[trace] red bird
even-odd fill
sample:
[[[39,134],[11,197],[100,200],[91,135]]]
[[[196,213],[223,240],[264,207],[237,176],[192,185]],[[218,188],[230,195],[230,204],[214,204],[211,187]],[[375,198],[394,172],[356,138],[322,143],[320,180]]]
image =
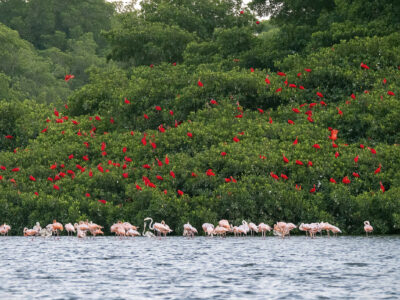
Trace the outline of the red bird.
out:
[[[277,89],[276,90],[275,92],[277,93],[282,91],[282,88],[281,87]]]
[[[306,68],[303,70],[309,73],[311,72],[311,69]]]
[[[128,178],[129,177],[128,173],[124,173],[122,175],[124,178]]]
[[[5,138],[8,139],[13,139],[13,136],[9,135],[6,135]]]
[[[192,177],[197,177],[197,174],[193,172],[191,174]]]
[[[177,190],[177,194],[178,192],[179,196],[183,196],[184,194],[184,192],[180,190]]]
[[[101,203],[103,204],[106,204],[108,202],[105,200],[101,199],[97,201]]]
[[[53,187],[55,190],[60,190],[60,187],[58,185],[54,184]]]
[[[90,169],[89,173],[89,177],[92,177],[93,175],[93,173],[91,169]]]
[[[229,178],[225,178],[225,182],[227,183],[231,182],[231,179]]]
[[[284,174],[279,175],[282,176],[280,177],[286,180],[288,180],[288,176],[287,176]]]
[[[343,114],[343,113],[340,109],[339,107],[336,107],[338,111],[338,114],[342,116]]]
[[[204,86],[202,82],[201,83],[200,78],[197,83],[199,87],[203,87]]]
[[[307,165],[310,167],[314,166],[313,165],[312,161],[308,161]]]
[[[295,163],[298,165],[304,165],[303,162],[302,162],[298,160],[297,159]]]
[[[339,157],[340,153],[339,155],[339,152],[336,152],[335,154],[335,158]]]
[[[145,147],[147,145],[146,136],[145,134],[144,136],[141,140],[142,143]]]
[[[365,65],[362,61],[360,65],[361,67],[361,68],[365,69],[369,69],[369,68],[366,64]]]
[[[103,167],[99,164],[97,167],[97,168],[102,174],[104,171]],[[90,177],[90,172],[89,175]]]
[[[212,169],[208,169],[206,172],[206,175],[209,176],[215,176],[215,174]]]
[[[67,74],[67,76],[66,74],[64,78],[65,82],[67,82],[71,79],[75,78],[75,76],[71,74]]]
[[[233,139],[233,141],[237,143],[237,142],[241,141],[235,136]]]
[[[159,175],[158,176],[157,174],[156,179],[162,181],[163,179],[163,177]]]
[[[311,116],[308,116],[307,119],[310,123],[313,123],[314,121]]]
[[[379,164],[379,166],[374,172],[375,175],[381,172],[381,164]]]
[[[320,145],[319,144],[315,144],[311,147],[314,147],[316,149],[321,149]]]
[[[165,164],[168,165],[169,163],[169,159],[167,155],[166,154],[165,160]]]
[[[270,172],[270,176],[276,180],[279,180],[279,177],[275,174],[272,172]]]
[[[4,171],[6,170],[6,167],[4,166],[0,166],[0,169]]]
[[[146,164],[145,163],[142,167],[146,169],[150,169],[151,168],[150,165]]]
[[[86,155],[82,157],[83,160],[88,161],[89,161],[89,159],[88,155]]]
[[[332,129],[331,132],[331,136],[328,138],[331,139],[333,141],[335,141],[337,138],[338,130],[334,129]]]
[[[292,111],[298,114],[300,113],[300,110],[297,108],[292,108]]]
[[[360,175],[358,173],[354,172],[351,174],[355,177],[360,178]]]
[[[29,178],[31,181],[36,181],[35,176],[34,178],[31,174]]]
[[[136,189],[138,190],[142,190],[142,188],[140,186],[136,184]]]
[[[146,119],[150,119],[149,118],[147,114],[145,114],[142,116]]]
[[[295,124],[294,121],[293,121],[289,119],[288,122],[288,124],[293,125]]]
[[[175,178],[176,176],[174,172],[173,171],[169,171],[171,172],[169,173],[171,177]]]
[[[383,194],[385,192],[385,188],[380,180],[380,188]]]
[[[187,136],[190,138],[194,137],[192,136],[194,135],[190,132],[187,132]]]
[[[266,84],[268,84],[268,85],[272,83],[270,81],[268,77],[268,75],[265,79]]]
[[[20,170],[20,168],[16,167],[17,168],[14,168],[10,171],[15,172],[21,171]]]
[[[285,157],[284,153],[283,155],[283,160],[285,163],[289,163],[289,161],[287,157]]]
[[[157,111],[161,111],[163,109],[159,106],[155,106],[155,108]]]
[[[323,98],[324,97],[322,93],[318,92],[316,93],[318,97]]]
[[[214,105],[218,105],[217,101],[213,99],[211,99],[210,102],[210,104]]]
[[[273,121],[271,117],[269,117],[269,123],[272,124],[273,122]]]
[[[124,102],[127,104],[131,104],[131,102],[126,98],[125,97]]]
[[[352,182],[350,180],[346,175],[342,180],[342,181],[344,184],[348,184]]]
[[[334,148],[338,148],[338,145],[336,144],[332,141],[332,147]]]
[[[95,116],[95,118],[97,121],[101,121],[101,118],[99,116]]]
[[[337,184],[336,180],[332,178],[330,178],[330,182],[333,183]]]
[[[395,96],[394,92],[390,91],[388,91],[387,94],[391,96]]]
[[[359,155],[358,155],[354,158],[354,162],[357,163],[359,159]]]
[[[368,147],[369,148],[371,153],[373,154],[377,154],[376,150],[372,148]]]
[[[225,152],[221,152],[221,156],[226,156],[228,154]]]
[[[310,189],[310,193],[314,193],[316,191],[315,184],[314,184],[312,189]]]
[[[47,132],[48,128],[47,126],[46,128],[45,128],[40,132],[43,133]]]
[[[285,77],[287,75],[283,72],[278,71],[277,74],[279,76]]]
[[[299,144],[298,143],[298,137],[296,137],[296,138],[292,144],[295,145]]]

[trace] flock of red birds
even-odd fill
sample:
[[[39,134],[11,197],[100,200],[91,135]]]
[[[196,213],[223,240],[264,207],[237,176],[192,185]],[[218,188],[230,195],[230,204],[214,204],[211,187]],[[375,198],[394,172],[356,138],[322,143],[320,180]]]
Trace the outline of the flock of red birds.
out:
[[[77,172],[70,168],[64,173],[65,163],[55,163],[50,166],[51,170],[60,170],[60,172],[54,176],[50,176],[46,179],[53,184],[53,189],[60,191],[61,186],[56,182],[68,175],[73,179],[76,175],[76,172],[85,173],[86,167],[79,164],[75,165]],[[296,114],[301,114],[300,109],[306,106],[309,108],[305,113],[309,122],[314,122],[312,109],[319,104],[319,103],[305,103],[291,110]],[[329,138],[332,142],[332,148],[338,148],[336,142],[339,131],[330,127],[329,126],[330,134]],[[285,78],[284,85],[290,88],[304,89],[304,87],[289,83],[284,72],[277,72],[277,75]],[[65,115],[61,117],[57,109],[54,109],[55,123],[63,123],[68,121],[69,117]],[[152,188],[156,188],[156,184],[151,181],[147,176],[142,177],[144,185]],[[313,161],[304,162],[296,158],[295,165],[313,167]],[[270,172],[270,176],[277,181],[281,178],[285,180],[289,179],[285,173],[280,175]],[[127,165],[132,162],[132,158],[125,155],[122,167],[123,170],[127,169]],[[102,141],[100,149],[102,157],[107,157],[106,143]],[[316,92],[320,105],[328,106],[323,100],[324,96],[321,92]],[[103,163],[97,164],[97,170],[102,173],[109,172],[109,169],[103,167]],[[243,118],[243,110],[239,103],[237,103],[237,109],[240,113],[234,117],[238,118]],[[372,155],[376,155],[376,150],[370,147],[366,147],[362,143],[359,147],[363,149],[368,148]],[[340,180],[344,184],[350,184],[351,180],[349,176],[345,176]],[[92,124],[92,128],[89,132],[89,136],[93,138],[96,132],[96,126]],[[148,143],[147,136],[144,132],[141,142],[145,147]],[[12,167],[9,176],[20,171],[20,167]],[[207,176],[215,176],[213,169],[209,169],[205,172]],[[82,132],[80,128],[76,134],[82,137],[86,137],[88,133]],[[121,167],[120,163],[113,162],[109,160],[107,165],[112,165],[117,167]],[[73,79],[75,75],[67,74],[65,77],[65,82]],[[92,121],[102,121],[100,116],[88,117]],[[381,172],[382,165],[380,163],[373,174],[377,174]],[[129,178],[129,171],[122,171],[122,178]],[[81,161],[86,162],[90,160],[89,155],[83,155]],[[166,130],[162,123],[157,129],[162,133]],[[148,141],[154,150],[157,148],[155,141]],[[320,145],[316,143],[311,146],[317,150],[322,149]],[[284,163],[288,165],[289,159],[282,153]],[[225,178],[225,182],[236,182],[235,178]],[[91,146],[89,142],[86,141],[82,143],[87,149]],[[36,183],[36,178],[32,175],[29,175],[29,180]],[[17,182],[15,178],[10,178],[9,181],[16,186]],[[381,191],[385,193],[385,186],[379,181]],[[311,193],[316,193],[315,183],[309,191]],[[268,75],[265,79],[267,86],[271,84],[271,82]],[[180,196],[184,195],[184,191],[178,189],[176,193]],[[197,83],[198,87],[203,87],[204,85],[199,78]],[[131,105],[131,101],[125,98],[123,102],[127,105]],[[369,68],[366,64],[361,63],[361,68],[368,70]],[[156,179],[161,182],[164,178],[161,175],[157,175]],[[339,182],[334,178],[330,178],[331,183],[337,184]],[[238,137],[234,135],[233,142],[241,142]],[[360,178],[360,174],[353,172],[352,176],[356,178]],[[156,157],[158,166],[162,166],[163,162]],[[211,105],[218,105],[217,101],[213,99],[210,102]],[[169,165],[168,156],[165,156],[164,164]],[[354,162],[357,164],[359,160],[359,156],[354,156]],[[187,131],[188,138],[193,138],[193,133]],[[152,167],[148,164],[143,164],[143,168],[148,169]],[[0,164],[0,170],[5,171],[8,169],[4,166]],[[122,154],[126,153],[128,147],[122,147]],[[169,174],[172,178],[175,178],[175,173],[171,170]],[[87,174],[92,178],[93,172],[91,168]],[[74,154],[69,154],[68,160],[75,158]],[[79,121],[71,120],[72,124],[79,125]],[[5,139],[13,139],[14,137],[6,134]],[[313,70],[305,68],[304,71],[309,74]],[[163,109],[159,106],[155,106],[156,112]],[[299,142],[297,136],[293,143],[294,146]],[[48,126],[41,131],[45,134],[48,130]],[[140,185],[136,184],[137,190],[143,190]],[[103,199],[99,199],[98,201],[105,204],[107,201]],[[264,109],[258,108],[258,111],[263,115]],[[350,97],[355,101],[356,97],[353,93]],[[294,121],[288,119],[288,123],[293,125]],[[85,197],[91,197],[90,193],[86,192]],[[393,91],[388,91],[388,95],[394,95]],[[276,90],[277,93],[282,91],[282,87]],[[274,122],[269,115],[269,123]],[[226,156],[226,152],[221,152],[221,156]],[[338,108],[337,108],[340,115],[344,113]],[[334,157],[338,157],[340,153],[336,152]],[[296,189],[300,190],[301,186],[296,185]],[[114,119],[112,117],[109,122],[114,123]],[[181,123],[175,122],[175,128]],[[198,175],[192,172],[192,178]],[[302,73],[297,73],[298,77],[302,76]],[[144,114],[144,118],[149,118],[147,114]],[[34,192],[35,196],[39,196],[38,192]],[[0,180],[5,179],[0,174]],[[52,122],[49,118],[45,122]],[[261,160],[266,157],[260,155]],[[162,191],[167,195],[167,190]],[[169,114],[174,115],[173,110]],[[129,134],[134,135],[133,130]],[[66,111],[69,107],[65,105]],[[252,67],[251,72],[255,72]],[[64,130],[60,132],[64,135]],[[15,148],[14,152],[18,151]]]
[[[38,221],[32,229],[25,227],[23,231],[24,236],[37,236],[48,237],[53,235],[58,236],[65,229],[67,232],[68,236],[72,235],[76,233],[78,238],[85,238],[89,232],[92,236],[104,235],[103,227],[92,222],[86,221],[81,221],[73,225],[70,223],[63,225],[53,219],[53,223],[49,224],[43,229]],[[272,228],[268,225],[261,222],[259,225],[243,220],[241,225],[235,227],[226,220],[219,220],[217,227],[210,223],[205,223],[201,226],[205,234],[212,237],[215,235],[225,238],[228,233],[232,233],[236,236],[245,236],[250,232],[252,236],[259,233],[265,238],[267,232],[271,232]],[[144,228],[142,234],[138,232],[139,227],[133,225],[128,222],[123,222],[119,221],[110,227],[110,232],[120,237],[129,237],[142,236],[151,237],[164,235],[165,236],[172,231],[168,225],[163,221],[153,224],[153,219],[147,217],[144,221]],[[322,235],[322,231],[325,231],[329,237],[331,231],[335,236],[342,231],[337,227],[326,222],[307,224],[301,223],[298,229],[307,233],[305,235],[314,238],[318,232]],[[273,234],[283,238],[288,235],[293,229],[297,228],[296,224],[283,222],[277,222],[273,228]],[[199,232],[189,222],[183,226],[183,236],[193,237]],[[12,227],[4,223],[0,228],[0,235],[6,236]],[[373,231],[373,228],[368,221],[364,221],[364,230],[367,235]],[[147,221],[151,221],[149,225],[150,231],[146,231]]]

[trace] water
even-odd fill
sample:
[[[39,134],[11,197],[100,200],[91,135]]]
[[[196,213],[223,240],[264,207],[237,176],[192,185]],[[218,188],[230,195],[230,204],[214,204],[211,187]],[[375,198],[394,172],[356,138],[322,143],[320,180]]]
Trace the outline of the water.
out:
[[[145,238],[125,239],[121,240],[113,237],[103,237],[80,240],[70,237],[63,237],[59,240],[38,238],[10,237],[0,238],[0,299],[30,299],[35,298],[58,299],[264,299],[396,299],[400,298],[400,236],[376,237],[348,237],[307,239],[303,237],[292,237],[282,240],[276,237],[258,238],[198,238],[168,237],[162,240]]]

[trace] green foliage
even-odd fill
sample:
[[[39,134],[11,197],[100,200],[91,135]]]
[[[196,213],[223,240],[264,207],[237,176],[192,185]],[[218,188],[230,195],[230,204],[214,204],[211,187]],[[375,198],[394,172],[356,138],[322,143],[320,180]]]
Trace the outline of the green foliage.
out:
[[[241,8],[242,1],[179,1],[143,0],[140,9],[116,14],[104,1],[56,3],[36,0],[32,1],[0,1],[0,20],[13,29],[0,25],[0,214],[0,221],[10,223],[14,234],[21,234],[23,227],[33,225],[37,220],[46,225],[54,219],[64,223],[89,219],[108,227],[119,219],[140,225],[147,215],[158,221],[164,219],[177,234],[181,234],[183,224],[189,221],[199,229],[203,222],[215,223],[223,217],[236,225],[244,219],[272,224],[277,221],[306,222],[327,221],[340,227],[344,233],[362,234],[362,221],[370,220],[377,233],[400,233],[400,202],[397,196],[400,184],[400,119],[399,90],[400,40],[395,1],[388,1],[388,7],[375,1],[253,1],[261,11],[271,14],[271,20],[258,23],[249,10]],[[331,141],[329,127],[338,130],[337,140]],[[68,83],[63,80],[65,74],[76,75]],[[107,62],[103,54],[108,51],[111,61]],[[347,176],[351,182],[345,185],[342,180]],[[386,188],[384,194],[380,189],[380,182]],[[287,76],[278,76],[277,71],[285,72]],[[368,65],[369,69],[361,68],[361,63]],[[67,106],[62,102],[68,97]]]

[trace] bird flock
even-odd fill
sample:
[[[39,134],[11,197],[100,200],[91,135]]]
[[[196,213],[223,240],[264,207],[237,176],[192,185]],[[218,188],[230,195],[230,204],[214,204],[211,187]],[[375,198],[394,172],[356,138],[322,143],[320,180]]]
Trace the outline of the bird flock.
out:
[[[225,238],[228,234],[232,234],[236,237],[241,236],[247,236],[248,232],[252,236],[259,234],[265,239],[266,233],[272,230],[273,234],[282,238],[289,236],[291,231],[297,227],[294,223],[278,222],[272,228],[268,225],[263,223],[257,224],[243,220],[241,225],[237,226],[230,224],[228,220],[223,219],[219,221],[217,227],[210,223],[206,223],[202,224],[202,228],[206,236],[213,237],[214,235]],[[73,236],[75,233],[78,238],[86,238],[89,232],[91,236],[104,235],[103,227],[88,220],[73,224],[69,223],[64,226],[55,220],[45,227],[43,229],[38,221],[32,229],[25,227],[22,235],[31,237],[38,236],[44,237],[59,236],[65,227],[68,236]],[[134,237],[138,236],[151,237],[162,237],[174,231],[163,221],[154,223],[152,218],[148,217],[144,219],[143,233],[138,232],[139,227],[126,222],[119,221],[110,227],[110,232],[119,237]],[[339,228],[326,222],[305,224],[301,223],[298,227],[299,231],[303,231],[311,238],[315,238],[317,233],[326,232],[329,237],[331,232],[335,236],[342,231]],[[199,232],[189,222],[183,225],[183,236],[189,237],[193,237]],[[0,235],[6,236],[12,227],[4,223],[0,228]],[[364,221],[364,230],[367,236],[374,231],[369,221]],[[149,230],[146,231],[147,225]]]

